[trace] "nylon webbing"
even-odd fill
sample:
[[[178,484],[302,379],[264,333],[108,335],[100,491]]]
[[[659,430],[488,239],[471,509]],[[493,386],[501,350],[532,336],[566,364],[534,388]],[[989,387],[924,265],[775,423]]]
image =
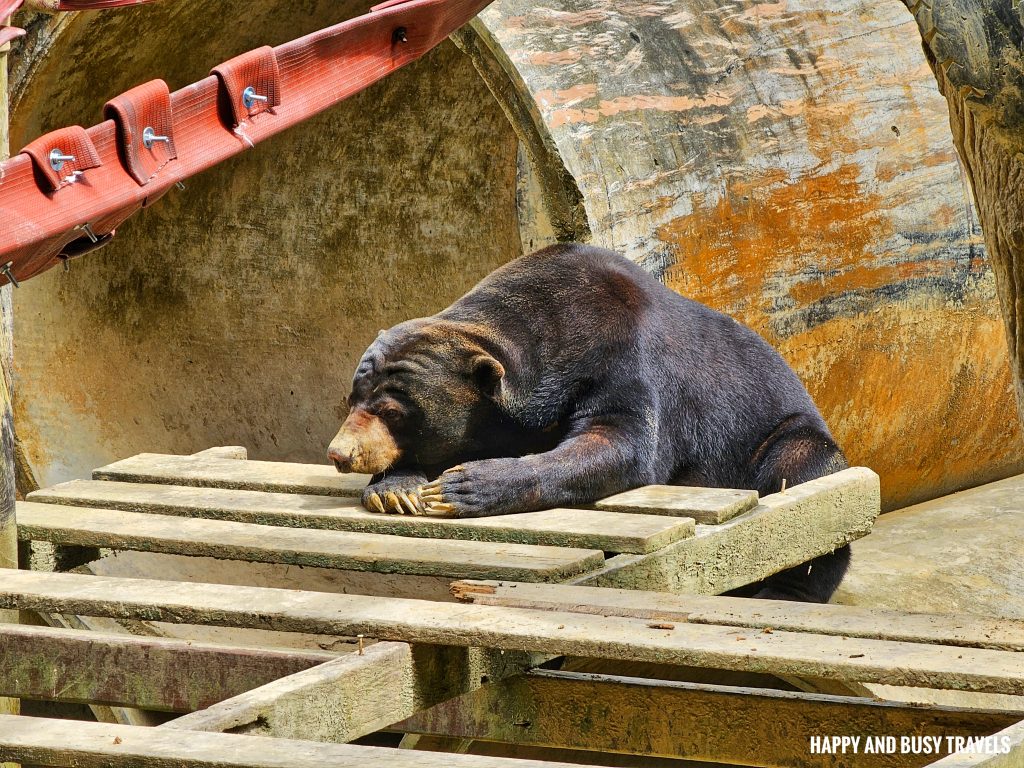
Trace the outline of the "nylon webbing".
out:
[[[170,187],[332,106],[427,53],[483,9],[492,0],[390,0],[361,16],[273,48],[257,49],[214,67],[211,76],[169,94],[162,80],[147,82],[107,102],[104,122],[86,129],[67,127],[37,138],[22,152],[0,165],[0,286],[11,271],[19,282],[104,244],[123,219],[162,196]],[[95,0],[98,5],[109,6],[115,0]],[[218,108],[218,102],[231,105],[230,111]],[[87,0],[64,4],[82,7]]]

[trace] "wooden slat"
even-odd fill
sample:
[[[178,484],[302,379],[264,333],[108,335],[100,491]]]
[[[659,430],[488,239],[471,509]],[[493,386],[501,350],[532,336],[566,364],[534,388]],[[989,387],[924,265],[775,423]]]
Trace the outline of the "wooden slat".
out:
[[[719,525],[697,525],[694,537],[677,542],[652,555],[639,556],[623,554],[609,560],[603,570],[579,580],[580,584],[692,594],[718,594],[765,578],[784,569],[798,565],[866,535],[871,529],[880,508],[879,476],[867,468],[854,467],[763,497],[755,508]]]
[[[17,514],[21,540],[41,540],[61,544],[291,564],[351,570],[424,575],[490,574],[484,578],[519,578],[525,581],[564,579],[599,567],[605,561],[601,551],[515,544],[446,540],[431,541],[428,547],[419,539],[377,534],[286,528],[216,520],[194,519],[20,501]]]
[[[637,513],[690,517],[703,524],[719,524],[755,507],[759,501],[757,491],[747,490],[651,485],[621,493],[598,501],[594,506],[599,509],[618,512]]]
[[[928,768],[1021,768],[1024,764],[1024,720],[993,735],[990,750],[983,747],[965,750],[948,756],[936,762],[929,764]]]
[[[484,683],[520,674],[544,659],[517,653],[503,653],[484,649],[417,645],[382,641],[367,647],[363,655],[350,653],[326,664],[283,678],[167,723],[164,728],[211,732],[223,732],[342,743],[372,733],[427,708],[480,687]]]
[[[174,730],[4,715],[0,717],[0,757],[37,765],[58,766],[74,765],[78,768],[214,768],[400,768],[572,768],[568,764],[444,754],[238,735],[194,732],[186,735]]]
[[[559,585],[516,584],[493,581],[465,581],[452,584],[452,593],[457,599],[478,604],[673,621],[791,631],[1005,650],[1024,651],[1024,620],[995,619],[965,614],[920,614],[847,606],[673,594],[645,591]]]
[[[911,754],[811,754],[810,737],[826,733],[840,735],[913,734],[917,736],[984,735],[1017,722],[1024,713],[912,706],[866,699],[541,670],[493,684],[438,705],[393,726],[398,731],[541,747],[592,750],[778,768],[891,768],[920,765],[921,757]],[[756,738],[738,723],[758,723]]]
[[[388,640],[489,648],[783,674],[933,688],[1024,694],[1024,656],[1013,652],[778,631],[766,632],[743,628],[683,623],[669,624],[645,620],[574,613],[268,589],[0,570],[0,606],[40,611],[330,634],[362,634]]]
[[[0,676],[0,694],[22,698],[131,706],[162,711],[187,712],[205,707],[283,677],[335,659],[337,654],[233,647],[160,638],[152,638],[30,626],[0,625],[0,656],[3,660],[3,672]]]
[[[291,527],[319,528],[418,537],[504,542],[597,549],[610,552],[652,552],[694,534],[692,519],[622,514],[592,510],[556,509],[513,515],[462,520],[374,514],[352,503],[322,496],[152,484],[88,481],[71,481],[29,494],[30,501],[192,517],[199,517]]]
[[[241,460],[203,452],[189,456],[143,453],[94,470],[93,479],[206,487],[215,487],[342,497],[358,497],[369,480],[368,475],[338,473],[331,464],[311,464]]]

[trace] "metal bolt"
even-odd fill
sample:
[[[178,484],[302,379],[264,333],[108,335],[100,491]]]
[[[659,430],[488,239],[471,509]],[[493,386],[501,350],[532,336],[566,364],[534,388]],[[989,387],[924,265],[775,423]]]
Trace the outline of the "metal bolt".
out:
[[[175,183],[176,188],[182,191],[186,190],[186,185],[181,181],[180,180]]]
[[[159,142],[170,143],[170,137],[166,136],[156,135],[154,129],[151,127],[146,127],[143,132],[142,138],[144,146],[148,149],[152,149],[154,143]]]
[[[85,232],[86,236],[89,238],[92,243],[97,243],[99,239],[93,230],[90,223],[85,223],[77,226],[77,228]]]
[[[12,272],[13,262],[11,261],[0,267],[0,274],[6,277],[15,288],[20,287],[20,283],[14,276]]]
[[[58,172],[62,169],[65,162],[74,162],[77,158],[73,155],[65,155],[62,150],[58,148],[54,148],[49,154],[49,162],[53,170]]]
[[[243,104],[247,110],[251,110],[257,102],[268,102],[270,97],[258,94],[252,86],[247,86],[242,93],[242,100]]]

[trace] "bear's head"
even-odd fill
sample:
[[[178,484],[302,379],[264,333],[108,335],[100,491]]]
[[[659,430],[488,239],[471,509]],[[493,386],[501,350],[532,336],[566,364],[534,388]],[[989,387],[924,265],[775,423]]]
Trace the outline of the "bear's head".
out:
[[[349,413],[327,453],[339,471],[378,474],[389,469],[412,467],[445,469],[482,449],[494,424],[501,421],[502,383],[506,369],[485,347],[492,346],[477,330],[460,323],[428,318],[406,322],[380,333],[361,358],[348,399]]]

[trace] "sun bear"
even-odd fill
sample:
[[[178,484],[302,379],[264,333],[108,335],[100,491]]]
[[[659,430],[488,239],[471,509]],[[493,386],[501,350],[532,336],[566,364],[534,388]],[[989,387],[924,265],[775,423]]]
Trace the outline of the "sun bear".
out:
[[[496,515],[584,504],[649,483],[753,489],[764,495],[847,467],[846,461],[802,383],[779,355],[759,335],[728,316],[676,294],[638,266],[612,251],[564,243],[521,257],[494,271],[454,304],[434,316],[407,321],[379,334],[359,362],[348,401],[350,412],[328,452],[339,471],[372,474],[361,501],[372,512],[465,517]],[[756,587],[756,597],[827,602],[846,571],[850,550],[845,547],[775,575]]]

